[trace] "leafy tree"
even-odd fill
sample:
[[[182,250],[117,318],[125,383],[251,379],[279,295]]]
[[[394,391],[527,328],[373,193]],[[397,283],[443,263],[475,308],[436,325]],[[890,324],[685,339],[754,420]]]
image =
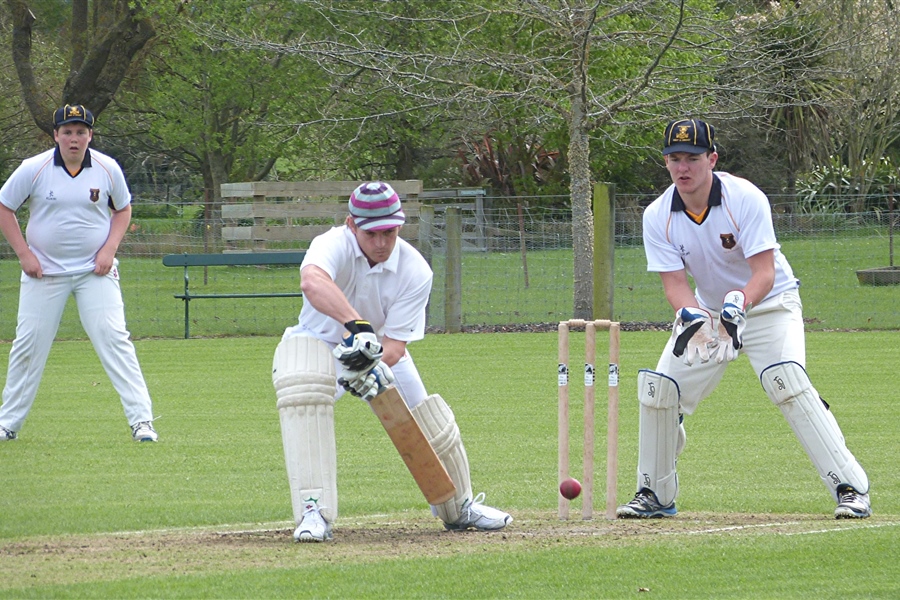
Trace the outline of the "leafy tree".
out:
[[[128,84],[120,101],[120,127],[143,154],[171,167],[179,163],[201,176],[210,207],[209,217],[217,218],[221,195],[221,184],[236,181],[258,181],[270,175],[281,157],[317,153],[317,138],[303,135],[289,125],[291,121],[315,120],[316,105],[327,101],[329,80],[312,64],[261,49],[248,52],[198,34],[196,23],[200,20],[227,28],[235,23],[276,39],[286,39],[298,33],[297,25],[310,26],[311,22],[287,2],[251,6],[239,0],[193,2],[176,15],[177,7],[165,2],[152,5],[161,31],[158,39],[147,51],[144,70]]]
[[[36,125],[47,134],[53,133],[52,114],[61,102],[87,105],[97,117],[110,103],[141,49],[156,35],[153,25],[143,12],[140,2],[125,0],[76,0],[66,3],[47,0],[38,3],[42,9],[37,16],[23,0],[6,0],[5,4],[11,23],[11,51],[24,102]],[[68,64],[64,66],[53,62],[44,62],[43,57],[34,53],[34,31],[39,15],[48,17],[49,25],[58,28],[60,36],[67,31]],[[66,21],[61,18],[66,4],[70,12]]]
[[[855,41],[846,50],[833,56],[836,69],[836,89],[829,117],[831,143],[848,168],[852,187],[858,191],[857,201],[851,205],[851,211],[865,210],[865,197],[872,184],[878,181],[883,157],[890,147],[900,139],[900,7],[894,8],[892,4],[871,0],[839,3],[833,7],[832,15],[838,27]]]

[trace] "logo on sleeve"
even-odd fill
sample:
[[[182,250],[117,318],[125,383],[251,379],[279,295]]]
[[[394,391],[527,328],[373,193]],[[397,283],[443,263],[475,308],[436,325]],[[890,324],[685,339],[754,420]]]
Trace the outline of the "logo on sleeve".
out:
[[[99,196],[100,190],[95,188],[91,188],[90,191],[90,201],[94,203],[98,202],[99,200]]]
[[[733,234],[729,233],[727,234],[720,234],[721,243],[723,248],[728,249],[733,249],[736,245],[736,241]]]

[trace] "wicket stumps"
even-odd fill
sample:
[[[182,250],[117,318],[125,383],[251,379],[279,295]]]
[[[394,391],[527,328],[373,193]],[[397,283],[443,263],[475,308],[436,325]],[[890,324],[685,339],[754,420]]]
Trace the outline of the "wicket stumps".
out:
[[[584,423],[582,499],[582,519],[591,519],[593,515],[594,449],[595,381],[596,329],[609,330],[607,456],[606,519],[615,519],[618,460],[617,456],[618,418],[619,336],[620,323],[607,320],[588,321],[576,319],[559,322],[558,330],[558,484],[569,477],[569,328],[585,327],[584,406]],[[560,494],[558,504],[558,517],[564,520],[569,518],[569,501]]]

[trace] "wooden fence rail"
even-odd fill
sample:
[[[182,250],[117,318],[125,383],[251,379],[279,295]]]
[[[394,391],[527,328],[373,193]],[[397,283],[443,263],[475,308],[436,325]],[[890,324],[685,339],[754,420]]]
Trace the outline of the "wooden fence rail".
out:
[[[271,249],[271,243],[294,242],[309,242],[316,236],[343,222],[348,212],[347,199],[356,187],[364,182],[356,181],[310,181],[306,182],[248,182],[225,184],[221,186],[222,199],[250,199],[246,201],[222,203],[222,237],[229,251],[258,251]],[[402,237],[415,241],[418,237],[419,196],[422,192],[422,182],[418,180],[388,181],[400,197],[408,222],[402,230]]]

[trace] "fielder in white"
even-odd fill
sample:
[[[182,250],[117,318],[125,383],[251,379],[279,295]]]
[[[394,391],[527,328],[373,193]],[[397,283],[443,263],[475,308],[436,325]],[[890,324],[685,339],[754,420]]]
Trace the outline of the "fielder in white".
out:
[[[837,504],[835,518],[865,518],[871,515],[868,477],[847,446],[835,419],[805,372],[805,341],[799,283],[776,241],[769,202],[764,193],[748,181],[714,169],[717,161],[713,127],[698,119],[683,119],[670,122],[665,130],[664,159],[673,184],[643,212],[643,236],[649,271],[659,272],[667,299],[676,312],[673,332],[655,369],[638,372],[640,419],[637,493],[632,501],[618,508],[618,517],[668,517],[676,514],[675,501],[678,491],[676,460],[685,445],[683,414],[691,414],[719,383],[729,362],[745,353],[771,401],[781,410]],[[690,288],[688,276],[692,276],[697,290]]]
[[[113,159],[88,147],[92,139],[94,116],[82,105],[66,105],[54,112],[54,137],[57,147],[25,160],[0,189],[0,229],[20,261],[22,269],[16,335],[10,352],[7,376],[0,408],[0,441],[15,440],[33,403],[68,297],[74,294],[81,322],[120,398],[135,441],[158,441],[153,425],[151,401],[125,321],[116,253],[131,219],[131,195],[121,168]],[[15,212],[27,203],[30,214],[24,237]]]
[[[347,391],[367,401],[386,385],[393,382],[456,486],[456,497],[431,509],[448,530],[499,530],[512,520],[509,514],[482,504],[484,493],[473,497],[468,460],[453,412],[439,394],[428,394],[406,345],[424,337],[426,308],[432,284],[432,271],[422,256],[398,234],[406,219],[398,196],[391,186],[380,181],[361,185],[350,195],[347,221],[314,239],[301,266],[301,288],[305,297],[297,325],[287,328],[274,354],[273,377],[296,528],[294,538],[301,543],[329,541],[338,513],[336,458],[333,409],[335,400]]]

